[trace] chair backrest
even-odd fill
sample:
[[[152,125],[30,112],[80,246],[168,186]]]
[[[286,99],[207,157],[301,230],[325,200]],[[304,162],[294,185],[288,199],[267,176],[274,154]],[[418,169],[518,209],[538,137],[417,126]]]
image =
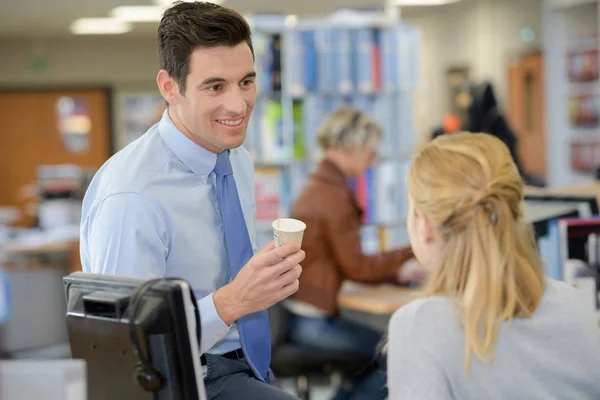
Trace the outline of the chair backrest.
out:
[[[271,336],[272,348],[276,348],[285,341],[287,334],[289,313],[281,303],[278,303],[269,308],[269,313],[271,332]]]

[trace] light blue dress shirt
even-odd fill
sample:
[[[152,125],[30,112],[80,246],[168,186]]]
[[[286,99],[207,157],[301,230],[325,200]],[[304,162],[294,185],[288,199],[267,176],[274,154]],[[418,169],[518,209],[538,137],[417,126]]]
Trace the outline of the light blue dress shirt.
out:
[[[199,305],[202,329],[201,352],[221,354],[240,348],[239,334],[235,323],[229,327],[219,318],[214,305],[212,293],[229,282],[230,270],[216,192],[216,178],[213,171],[217,155],[194,143],[177,129],[166,111],[159,122],[145,134],[109,159],[93,178],[83,201],[80,248],[83,271],[87,272],[148,278],[165,277],[179,277],[188,281],[195,291]],[[255,232],[254,170],[252,159],[246,150],[241,148],[230,150],[230,158],[242,208],[254,251],[256,251]]]

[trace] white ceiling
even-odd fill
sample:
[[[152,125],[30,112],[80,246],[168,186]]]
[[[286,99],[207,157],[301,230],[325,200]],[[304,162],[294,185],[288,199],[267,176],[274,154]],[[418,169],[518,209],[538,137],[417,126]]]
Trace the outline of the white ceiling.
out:
[[[83,17],[107,17],[110,10],[119,5],[151,5],[153,0],[0,0],[0,37],[35,37],[39,38],[70,35],[69,26],[75,19]],[[234,0],[225,0],[224,5],[231,7],[244,14],[277,13],[305,15],[318,15],[333,11],[338,8],[369,8],[380,7],[385,0]],[[133,36],[153,36],[156,31],[156,23],[137,24],[135,29],[126,35]]]

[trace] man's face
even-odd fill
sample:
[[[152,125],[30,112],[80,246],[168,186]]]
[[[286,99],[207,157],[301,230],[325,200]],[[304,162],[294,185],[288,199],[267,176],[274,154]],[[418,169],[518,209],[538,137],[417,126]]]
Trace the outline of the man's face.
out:
[[[254,60],[249,46],[244,42],[233,47],[202,48],[193,52],[190,58],[189,73],[187,77],[185,93],[181,94],[177,91],[174,96],[175,101],[170,104],[171,117],[178,128],[196,143],[215,153],[241,146],[245,138],[249,120],[256,101],[256,92]]]

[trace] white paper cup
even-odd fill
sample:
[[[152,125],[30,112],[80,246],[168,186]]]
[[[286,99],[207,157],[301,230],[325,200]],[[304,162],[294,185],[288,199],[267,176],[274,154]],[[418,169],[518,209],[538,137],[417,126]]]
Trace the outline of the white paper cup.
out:
[[[287,218],[276,219],[272,224],[274,235],[274,245],[277,247],[290,243],[296,243],[301,244],[302,242],[303,234],[306,228],[306,224],[299,220]]]

